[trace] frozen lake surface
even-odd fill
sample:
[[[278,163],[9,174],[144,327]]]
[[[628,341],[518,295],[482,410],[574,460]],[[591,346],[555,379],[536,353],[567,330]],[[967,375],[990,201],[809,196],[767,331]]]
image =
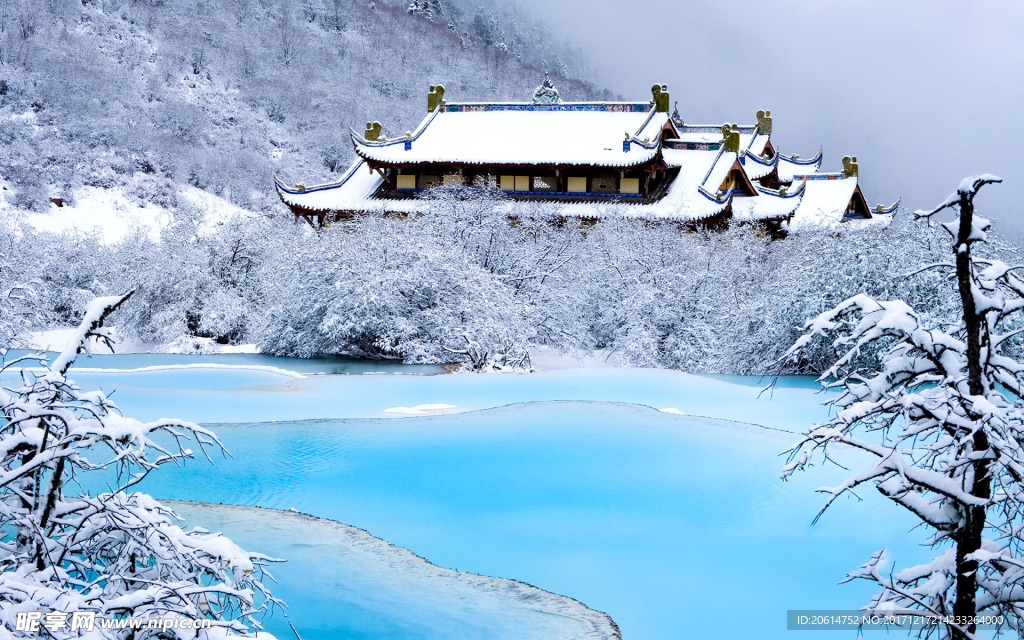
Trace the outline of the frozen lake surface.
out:
[[[604,614],[589,609],[575,600],[541,591],[524,583],[480,576],[437,567],[408,550],[396,547],[359,529],[297,513],[272,511],[248,507],[168,502],[187,520],[226,532],[246,549],[274,547],[288,550],[286,576],[302,575],[302,583],[316,587],[296,591],[294,582],[285,582],[278,591],[289,591],[287,618],[301,630],[302,637],[387,639],[416,638],[435,640],[521,640],[525,638],[606,640],[617,637],[614,623]],[[283,639],[294,636],[279,610],[266,622]],[[271,565],[271,572],[276,574],[281,565]]]
[[[848,609],[866,604],[872,589],[866,584],[837,585],[842,578],[885,546],[902,565],[925,557],[910,543],[912,520],[873,494],[858,502],[842,500],[813,527],[810,523],[823,501],[813,488],[837,482],[836,469],[804,474],[785,484],[777,478],[794,433],[827,416],[811,381],[791,378],[767,394],[758,380],[702,377],[661,370],[581,369],[526,375],[313,375],[275,371],[264,363],[225,368],[94,371],[75,376],[83,386],[119,390],[113,397],[129,416],[152,419],[171,415],[213,426],[233,455],[213,467],[200,460],[153,475],[141,488],[160,498],[292,509],[354,525],[446,568],[527,582],[610,614],[627,640],[784,637],[787,609]],[[411,608],[394,599],[394,580],[382,573],[379,589],[365,575],[351,580],[359,589],[345,588],[344,569],[317,565],[309,546],[324,543],[298,531],[290,536],[275,517],[237,518],[218,524],[191,513],[195,524],[219,527],[251,549],[294,560],[272,570],[280,581],[274,592],[292,604],[290,618],[304,638],[435,638],[438,632],[407,625]],[[459,414],[397,418],[386,409],[446,404]],[[293,636],[280,615],[268,625],[281,638]],[[160,356],[145,367],[183,364],[173,356]],[[441,605],[459,610],[458,598],[440,598]],[[486,628],[486,609],[479,609],[482,628]],[[366,599],[377,602],[367,616]]]
[[[892,509],[874,512],[881,500],[841,505],[815,526],[809,525],[821,502],[812,491],[825,478],[805,476],[787,484],[779,481],[780,453],[793,436],[737,423],[668,414],[633,405],[586,402],[548,402],[517,405],[457,415],[402,419],[356,419],[217,425],[217,432],[235,456],[213,467],[199,463],[153,475],[142,488],[159,497],[292,509],[356,525],[445,567],[519,580],[577,599],[612,616],[628,639],[716,638],[726,626],[736,638],[782,638],[787,609],[830,609],[864,604],[869,593],[863,586],[837,586],[837,582],[890,540],[904,540],[911,521]],[[286,600],[299,603],[307,592],[324,599],[334,583],[318,584],[300,570],[298,583],[278,590]],[[297,625],[303,637],[349,637],[339,628],[303,629],[309,622]],[[294,554],[292,547],[268,548],[255,548],[284,558]],[[345,594],[332,594],[331,610],[346,611]],[[384,619],[369,637],[390,626]],[[282,580],[290,567],[275,568]]]
[[[72,375],[83,387],[117,391],[112,397],[127,415],[141,419],[174,417],[208,424],[361,417],[393,417],[399,414],[386,409],[443,403],[464,411],[493,408],[516,403],[547,401],[608,401],[676,409],[687,415],[716,417],[797,431],[827,416],[813,379],[784,376],[772,390],[764,391],[768,378],[736,376],[698,376],[670,370],[601,368],[567,369],[539,373],[465,374],[435,375],[444,369],[436,366],[403,365],[396,362],[368,362],[342,358],[304,360],[249,354],[224,354],[208,356],[153,354],[81,356]],[[364,375],[324,375],[338,372]]]

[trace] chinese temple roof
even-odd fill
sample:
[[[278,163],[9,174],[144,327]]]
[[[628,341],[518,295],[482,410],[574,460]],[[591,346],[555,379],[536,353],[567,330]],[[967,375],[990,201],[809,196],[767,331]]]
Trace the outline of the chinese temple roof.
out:
[[[356,154],[367,161],[393,165],[435,163],[533,165],[582,165],[616,167],[632,167],[651,161],[658,154],[661,129],[668,120],[668,114],[655,111],[651,105],[640,103],[581,103],[542,105],[523,103],[479,104],[443,104],[428,116],[418,128],[410,134],[371,141],[351,131]]]
[[[756,125],[694,125],[685,123],[676,111],[669,115],[667,87],[654,84],[651,102],[563,102],[549,79],[535,91],[532,102],[446,103],[442,86],[431,87],[426,117],[415,130],[401,135],[385,134],[380,123],[367,123],[365,135],[349,130],[358,159],[338,181],[317,187],[289,187],[275,179],[279,196],[299,217],[366,212],[429,213],[431,200],[415,197],[422,189],[395,189],[396,174],[437,173],[438,169],[496,174],[530,172],[530,166],[558,171],[596,170],[639,171],[641,175],[661,176],[663,186],[651,193],[578,194],[562,192],[494,192],[515,198],[529,197],[524,206],[542,206],[554,215],[593,218],[613,216],[692,222],[727,216],[740,221],[780,222],[792,230],[857,220],[887,221],[900,203],[869,209],[859,188],[856,158],[845,157],[843,173],[820,173],[822,151],[809,158],[777,153],[771,140],[772,124],[770,112],[759,111]],[[502,205],[514,210],[511,200]]]

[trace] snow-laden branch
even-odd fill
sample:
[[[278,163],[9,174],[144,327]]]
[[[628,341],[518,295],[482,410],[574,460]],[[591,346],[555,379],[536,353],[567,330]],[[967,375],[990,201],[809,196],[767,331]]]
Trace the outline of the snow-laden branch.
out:
[[[90,613],[102,617],[129,616],[142,619],[174,616],[210,620],[217,631],[202,631],[197,638],[221,638],[224,630],[245,633],[259,628],[262,613],[277,602],[261,583],[263,568],[272,559],[245,551],[221,535],[198,530],[186,531],[174,523],[178,516],[147,495],[127,490],[164,464],[195,457],[186,444],[193,441],[208,459],[207,448],[224,451],[217,435],[193,423],[167,419],[145,422],[122,416],[102,392],[85,392],[66,376],[78,355],[92,338],[112,344],[102,324],[129,296],[118,296],[94,300],[65,349],[49,364],[40,359],[40,371],[22,370],[20,383],[0,383],[0,638],[14,636],[18,612]],[[89,473],[113,473],[121,484],[113,491],[95,496],[70,496],[65,492],[69,479]],[[53,638],[81,637],[67,628],[50,633]],[[108,639],[97,629],[91,637]]]
[[[1001,351],[1024,328],[1000,326],[1024,308],[1024,290],[1014,272],[1021,269],[996,260],[974,258],[971,247],[985,243],[992,223],[974,215],[973,201],[980,187],[1001,180],[988,174],[965,179],[954,193],[933,210],[916,212],[919,217],[928,218],[949,207],[959,211],[957,219],[942,225],[953,239],[954,264],[934,263],[913,273],[921,274],[935,268],[955,268],[962,313],[958,325],[940,328],[925,326],[924,316],[900,300],[880,301],[861,293],[810,320],[785,357],[798,358],[817,341],[830,339],[837,356],[819,379],[824,386],[839,390],[834,418],[809,430],[790,451],[783,478],[820,460],[835,460],[847,448],[869,453],[872,462],[836,486],[819,489],[829,495],[822,513],[840,496],[872,483],[884,497],[912,513],[933,532],[927,543],[942,550],[932,561],[888,575],[882,572],[883,551],[847,579],[868,579],[883,588],[868,608],[877,611],[907,608],[941,619],[951,615],[967,620],[980,613],[1002,614],[1012,628],[1021,629],[1024,610],[1024,565],[1020,557],[1024,539],[1024,365]],[[974,623],[942,627],[938,634],[952,640],[976,637]],[[865,354],[876,354],[876,363],[868,370]]]
[[[918,210],[914,211],[915,217],[924,218],[930,217],[946,209],[958,206],[963,198],[968,198],[972,200],[983,185],[995,183],[1001,183],[1002,179],[994,175],[985,173],[977,176],[968,177],[963,179],[957,189],[938,205],[932,209],[928,210]]]

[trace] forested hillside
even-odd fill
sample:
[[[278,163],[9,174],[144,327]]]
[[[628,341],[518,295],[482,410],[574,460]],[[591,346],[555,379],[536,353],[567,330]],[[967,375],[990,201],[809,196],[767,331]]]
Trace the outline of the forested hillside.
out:
[[[424,114],[429,83],[444,83],[453,99],[527,97],[548,69],[566,95],[579,99],[603,96],[585,80],[592,75],[583,56],[560,43],[526,15],[502,2],[462,3],[439,0],[283,0],[267,3],[255,0],[1,0],[0,5],[0,176],[6,188],[6,209],[46,210],[49,197],[72,202],[79,187],[122,188],[131,198],[165,207],[176,205],[176,184],[190,184],[254,211],[279,211],[271,177],[276,173],[295,180],[328,181],[353,155],[346,131],[371,119],[403,131],[416,125]]]

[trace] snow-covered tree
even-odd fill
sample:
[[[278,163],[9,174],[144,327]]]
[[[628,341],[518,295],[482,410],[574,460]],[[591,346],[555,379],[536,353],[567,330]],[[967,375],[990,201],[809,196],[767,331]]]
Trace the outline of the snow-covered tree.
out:
[[[186,532],[174,523],[176,516],[170,509],[132,488],[160,466],[195,457],[186,445],[190,440],[204,453],[223,449],[215,434],[192,423],[166,419],[145,423],[122,416],[102,392],[82,390],[66,376],[77,355],[91,339],[111,344],[103,320],[129,296],[94,299],[69,345],[49,364],[43,357],[27,356],[7,362],[0,371],[0,563],[0,638],[28,637],[73,638],[216,638],[230,630],[242,632],[260,628],[259,614],[276,602],[259,580],[267,557],[244,551],[223,536],[196,529]],[[131,617],[140,620],[209,619],[210,629],[204,631],[165,629],[165,622],[154,629],[106,629],[109,623]],[[103,485],[109,490],[91,495],[86,488]]]
[[[7,348],[15,345],[24,340],[28,331],[32,328],[33,324],[41,319],[40,306],[37,302],[38,274],[35,261],[30,259],[20,250],[16,240],[16,226],[9,221],[0,221],[0,348]]]
[[[317,235],[305,228],[294,229],[292,234],[279,234],[280,253],[260,271],[261,296],[268,303],[254,334],[261,351],[306,357],[319,353],[339,353],[367,357],[397,357],[411,363],[458,362],[471,369],[526,365],[529,343],[534,333],[529,301],[516,295],[515,283],[506,281],[486,263],[487,229],[508,231],[505,219],[497,226],[447,225],[431,216],[404,220],[386,216],[368,216],[332,226]],[[448,222],[461,212],[441,214]]]
[[[1001,180],[988,174],[965,179],[954,194],[933,210],[916,212],[927,219],[948,208],[958,210],[957,219],[941,225],[953,239],[954,262],[928,265],[925,270],[935,270],[955,276],[960,305],[960,320],[949,329],[928,326],[917,312],[901,300],[881,301],[865,295],[854,296],[809,322],[805,333],[788,352],[791,357],[807,349],[817,335],[838,333],[832,344],[841,355],[819,378],[825,387],[841,390],[834,419],[810,429],[793,448],[783,478],[816,462],[845,458],[843,449],[850,447],[870,457],[871,463],[835,487],[821,489],[829,496],[823,511],[842,495],[853,494],[863,485],[873,485],[882,495],[914,514],[931,533],[928,542],[938,553],[930,562],[892,572],[883,549],[846,580],[866,579],[882,587],[867,608],[873,611],[910,610],[952,622],[926,631],[950,639],[976,638],[975,615],[1003,616],[1004,625],[1024,634],[1024,381],[1024,364],[1004,354],[1010,321],[1024,309],[1024,281],[1005,263],[979,255],[988,237],[990,221],[974,215],[974,199],[980,187]],[[880,367],[863,367],[862,353],[880,349]]]

